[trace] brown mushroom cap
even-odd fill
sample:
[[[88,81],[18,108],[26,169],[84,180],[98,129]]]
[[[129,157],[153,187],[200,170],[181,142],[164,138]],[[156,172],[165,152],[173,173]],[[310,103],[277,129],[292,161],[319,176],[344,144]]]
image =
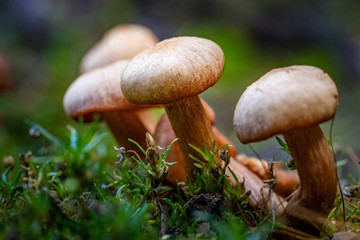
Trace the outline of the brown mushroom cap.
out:
[[[138,25],[134,24],[125,24],[116,26],[104,34],[103,38],[92,48],[88,51],[82,60],[80,69],[82,73],[100,67],[104,66],[116,61],[124,59],[131,59],[139,53],[147,48],[152,46],[159,41],[156,35],[149,29],[143,26]]]
[[[98,112],[118,110],[130,111],[139,109],[145,106],[136,105],[129,102],[126,99],[122,94],[120,86],[120,79],[123,71],[129,62],[128,60],[122,60],[102,68],[96,69],[82,75],[75,80],[66,91],[63,101],[65,112],[73,118],[77,118],[82,115],[86,115],[94,112]]]
[[[196,37],[175,37],[161,42],[152,47],[147,49],[133,58],[123,73],[121,87],[124,94],[129,101],[138,104],[161,104],[168,103],[197,95],[213,85],[219,80],[224,68],[224,56],[220,47],[215,43],[210,40]]]
[[[291,66],[272,70],[248,87],[241,97],[235,109],[234,124],[239,140],[244,144],[255,141],[260,141],[280,133],[286,132],[292,129],[300,128],[324,122],[334,117],[335,115],[338,103],[338,91],[333,81],[327,74],[317,67],[309,66]]]

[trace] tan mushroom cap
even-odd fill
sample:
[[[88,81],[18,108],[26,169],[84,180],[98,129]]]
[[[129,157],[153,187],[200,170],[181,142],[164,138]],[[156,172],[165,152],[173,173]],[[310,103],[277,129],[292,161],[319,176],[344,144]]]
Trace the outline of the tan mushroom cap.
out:
[[[221,49],[217,44],[210,40],[196,37],[174,37],[176,38],[167,39],[144,51],[132,59],[122,76],[122,90],[127,99],[131,102],[139,104],[163,104],[168,103],[197,95],[215,84],[219,79],[224,69],[224,55]]]
[[[116,61],[124,59],[131,59],[139,53],[147,48],[152,46],[159,41],[158,37],[149,29],[143,26],[134,24],[124,24],[122,25],[118,25],[114,27],[104,34],[103,38],[92,48],[88,51],[82,60],[80,70],[82,73],[100,67],[104,66]]]
[[[75,80],[66,91],[63,101],[65,112],[73,118],[77,118],[78,116],[90,114],[94,112],[110,111],[115,110],[129,110],[127,111],[136,110],[142,108],[143,106],[133,104],[127,101],[121,92],[120,83],[121,74],[129,62],[128,60],[122,60],[102,68],[93,70],[82,75]]]
[[[236,107],[234,115],[234,126],[240,141],[245,144],[251,142],[263,140],[275,135],[294,129],[321,123],[334,117],[335,115],[338,103],[338,92],[335,84],[328,74],[316,67],[310,66],[291,66],[272,70],[248,87],[239,100]]]

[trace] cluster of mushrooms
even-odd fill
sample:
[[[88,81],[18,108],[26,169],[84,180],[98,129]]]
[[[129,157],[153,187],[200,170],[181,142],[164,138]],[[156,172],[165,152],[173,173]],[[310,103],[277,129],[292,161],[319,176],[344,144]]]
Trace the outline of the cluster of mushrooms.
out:
[[[152,133],[158,146],[167,147],[174,138],[179,139],[173,146],[166,161],[178,163],[170,167],[166,180],[170,184],[192,180],[195,169],[193,160],[189,155],[202,158],[188,143],[203,149],[204,143],[209,149],[215,140],[218,146],[230,144],[231,160],[229,166],[236,174],[239,179],[245,179],[245,190],[251,190],[249,200],[254,208],[260,208],[270,211],[275,208],[276,215],[283,217],[291,227],[315,234],[320,232],[334,203],[337,189],[336,180],[336,169],[331,151],[319,125],[335,116],[338,103],[338,91],[332,79],[323,71],[313,66],[293,66],[272,70],[248,87],[239,100],[234,113],[234,126],[239,140],[244,144],[264,140],[278,134],[282,134],[292,155],[297,171],[286,171],[276,164],[274,169],[277,183],[275,188],[276,196],[272,201],[265,202],[267,191],[263,188],[265,180],[269,178],[269,170],[266,162],[237,153],[229,140],[214,126],[215,120],[214,111],[197,95],[216,84],[224,71],[224,55],[220,47],[210,40],[196,37],[174,37],[160,42],[155,34],[143,26],[129,24],[116,26],[104,35],[103,39],[86,54],[81,63],[81,74],[69,87],[64,97],[64,106],[66,113],[75,119],[82,117],[86,121],[91,121],[94,114],[98,114],[107,124],[119,145],[128,149],[135,149],[134,144],[128,141],[130,137],[146,149],[146,132]],[[165,108],[165,112],[157,122],[151,108]],[[215,156],[218,164],[223,164],[219,156]]]

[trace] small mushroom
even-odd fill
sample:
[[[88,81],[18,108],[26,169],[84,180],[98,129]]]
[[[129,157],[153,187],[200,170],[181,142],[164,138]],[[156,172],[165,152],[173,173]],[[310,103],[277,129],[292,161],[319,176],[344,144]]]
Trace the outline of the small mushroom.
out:
[[[319,233],[333,206],[337,189],[336,181],[337,175],[332,153],[318,124],[334,118],[338,104],[338,91],[332,79],[320,69],[312,66],[292,66],[273,70],[266,74],[247,88],[241,97],[235,109],[234,124],[239,140],[244,144],[263,140],[278,134],[283,134],[295,163],[300,179],[300,187],[296,194],[290,200],[285,211],[289,224],[293,227],[314,235]]]
[[[138,142],[142,147],[146,147],[146,132],[150,130],[144,124],[142,120],[138,117],[137,110],[153,106],[136,105],[128,102],[122,94],[119,83],[123,71],[129,62],[128,60],[122,60],[104,67],[93,70],[82,75],[75,80],[66,91],[63,101],[65,112],[73,118],[77,119],[81,116],[90,116],[94,113],[98,113],[106,122],[113,134],[119,145],[129,149],[134,149],[135,145],[127,140],[129,138]]]
[[[191,155],[199,159],[203,159],[201,155],[188,144],[191,144],[199,148],[203,149],[204,144],[210,149],[215,139],[210,122],[206,115],[198,96],[199,94],[215,84],[219,79],[224,69],[224,56],[220,47],[215,43],[206,39],[195,37],[175,37],[161,42],[152,47],[145,50],[133,58],[123,73],[121,87],[126,98],[131,102],[138,104],[163,104],[175,133],[179,140],[185,163],[187,175],[191,178],[195,169]],[[219,156],[216,161],[220,161]]]
[[[135,24],[122,24],[114,27],[105,33],[102,39],[86,53],[81,62],[81,67],[80,71],[83,73],[102,67],[121,60],[130,60],[139,53],[145,49],[157,43],[159,38],[149,29],[143,26]],[[133,112],[143,123],[151,134],[155,131],[157,121],[150,109],[144,109]],[[92,120],[92,114],[84,116],[85,121]]]
[[[152,46],[158,42],[158,37],[149,29],[143,26],[134,24],[122,24],[114,27],[104,34],[103,38],[93,47],[88,51],[82,60],[80,66],[80,72],[83,73],[96,68],[102,67],[119,60],[130,60],[139,53],[147,48]]]

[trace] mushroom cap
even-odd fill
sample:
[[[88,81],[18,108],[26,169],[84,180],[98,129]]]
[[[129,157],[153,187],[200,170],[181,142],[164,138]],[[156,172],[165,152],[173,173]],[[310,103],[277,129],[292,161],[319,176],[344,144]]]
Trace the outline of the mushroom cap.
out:
[[[129,62],[128,60],[121,60],[105,67],[99,68],[83,74],[74,81],[66,91],[63,101],[65,112],[73,118],[77,118],[80,116],[88,115],[94,112],[110,111],[117,110],[125,110],[130,111],[139,109],[145,106],[136,105],[128,102],[121,92],[120,83],[121,74]]]
[[[258,80],[248,87],[239,100],[236,107],[234,115],[234,126],[239,140],[245,144],[251,142],[264,140],[277,134],[280,134],[296,128],[301,128],[327,121],[335,116],[338,103],[338,92],[335,84],[328,74],[316,67],[310,66],[291,66],[289,67],[275,69],[267,73]]]
[[[103,38],[93,47],[89,50],[83,58],[81,62],[80,70],[82,74],[83,73],[96,68],[104,66],[116,61],[126,59],[131,59],[139,53],[147,48],[152,46],[159,41],[157,36],[149,29],[143,26],[134,24],[124,24],[122,25],[118,25],[114,27],[104,34]]]
[[[213,85],[219,80],[224,69],[224,55],[221,49],[217,44],[210,40],[196,37],[175,37],[163,41],[150,48],[147,49],[133,58],[123,73],[121,88],[126,98],[131,102],[138,104],[161,104],[168,103],[197,95]]]

